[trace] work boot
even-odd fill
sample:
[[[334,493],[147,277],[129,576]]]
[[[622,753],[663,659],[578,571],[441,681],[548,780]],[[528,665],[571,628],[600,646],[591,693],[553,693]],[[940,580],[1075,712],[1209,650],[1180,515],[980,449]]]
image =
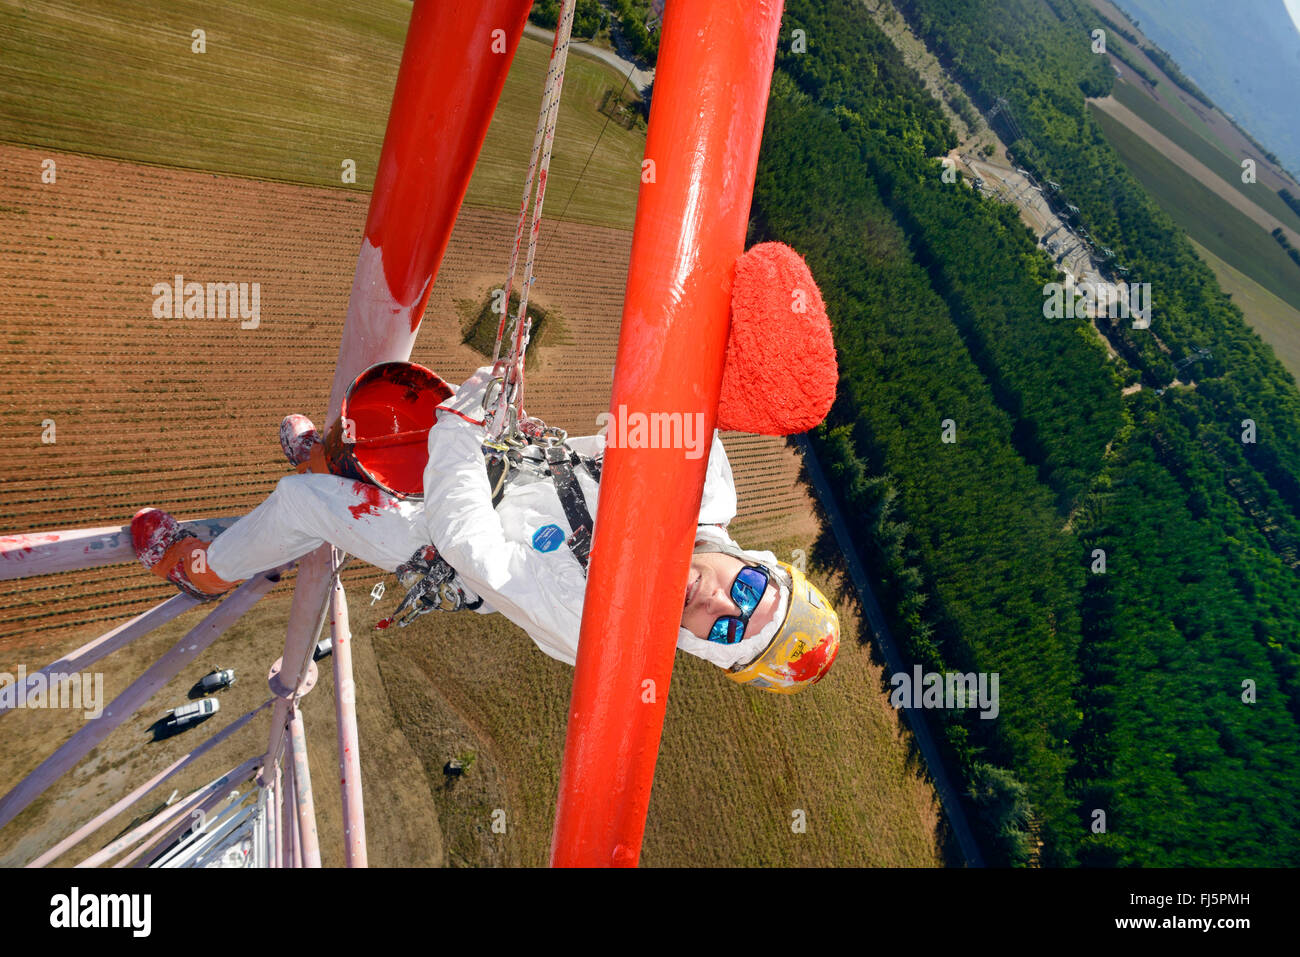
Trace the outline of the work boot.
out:
[[[283,451],[290,464],[297,467],[309,461],[313,447],[321,442],[320,434],[308,417],[297,413],[288,415],[283,419],[280,429],[280,443]]]
[[[207,567],[207,544],[191,532],[181,527],[174,517],[161,509],[145,508],[136,513],[131,522],[132,544],[136,555],[144,567],[153,574],[174,584],[184,593],[202,601],[211,601],[235,587],[238,582],[227,582]]]

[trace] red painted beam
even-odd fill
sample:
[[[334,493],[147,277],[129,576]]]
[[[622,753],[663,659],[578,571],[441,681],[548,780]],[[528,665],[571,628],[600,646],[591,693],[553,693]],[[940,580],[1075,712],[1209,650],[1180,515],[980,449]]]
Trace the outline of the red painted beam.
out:
[[[343,394],[356,375],[375,362],[408,359],[423,312],[526,21],[531,0],[475,0],[469,4],[441,0],[415,0],[400,65],[351,296],[327,423],[338,415]]]
[[[729,299],[734,263],[743,250],[782,6],[781,0],[671,0],[663,27],[645,157],[647,164],[640,188],[610,413],[701,413],[707,435],[715,427],[729,321]],[[551,861],[556,866],[633,866],[638,861],[659,743],[707,457],[687,458],[687,450],[611,448],[606,454],[563,763]]]
[[[346,389],[363,370],[380,361],[408,361],[429,295],[524,26],[531,0],[476,0],[467,4],[442,0],[415,0],[408,29],[352,289],[325,423],[330,424],[339,416]],[[282,661],[285,676],[302,675],[311,657],[321,613],[329,596],[333,567],[329,545],[301,559]],[[267,752],[268,765],[278,759],[289,716],[288,700],[276,700]]]

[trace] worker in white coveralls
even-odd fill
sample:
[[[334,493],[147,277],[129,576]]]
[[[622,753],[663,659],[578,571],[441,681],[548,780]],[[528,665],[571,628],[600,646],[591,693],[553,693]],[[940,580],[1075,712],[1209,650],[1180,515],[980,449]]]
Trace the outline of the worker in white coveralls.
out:
[[[206,546],[159,509],[143,509],[131,523],[136,551],[145,567],[199,598],[215,598],[248,577],[298,558],[327,543],[387,571],[410,570],[410,559],[431,544],[455,573],[454,586],[462,605],[482,613],[499,612],[523,629],[544,653],[572,665],[576,661],[586,584],[585,566],[566,545],[573,530],[551,479],[521,469],[506,486],[495,508],[484,456],[483,397],[494,371],[484,366],[441,405],[428,436],[428,460],[423,477],[424,501],[403,500],[369,484],[333,474],[296,474],[285,477],[265,501]],[[708,462],[694,551],[682,593],[683,610],[677,648],[721,666],[732,680],[779,692],[794,692],[819,680],[829,668],[838,648],[839,624],[831,604],[799,571],[767,551],[742,551],[725,530],[737,510],[735,485],[723,445],[715,432]],[[573,471],[592,516],[597,512],[599,472],[576,467]],[[572,451],[598,461],[605,447],[604,435],[568,439]]]
[[[303,556],[326,542],[390,572],[409,590],[394,618],[404,623],[427,610],[497,611],[524,629],[546,655],[575,664],[586,588],[586,563],[597,507],[603,435],[547,444],[534,468],[517,465],[503,491],[489,480],[483,398],[498,369],[482,368],[457,391],[421,367],[401,363],[385,386],[390,396],[419,394],[403,376],[414,369],[436,385],[427,411],[440,400],[427,442],[428,459],[420,482],[418,463],[406,456],[399,461],[416,467],[404,478],[407,495],[424,494],[423,501],[387,494],[381,486],[331,473],[286,476],[267,500],[206,547],[164,511],[145,508],[132,521],[133,546],[145,567],[198,598],[215,598],[245,578]],[[827,673],[839,648],[839,622],[831,604],[797,569],[769,552],[741,550],[725,531],[737,508],[735,486],[725,452],[715,432],[707,467],[694,550],[682,592],[683,609],[677,647],[720,666],[737,682],[786,694],[810,686]],[[837,376],[834,344],[824,302],[803,258],[781,243],[761,243],[737,259],[733,278],[729,335],[718,414],[725,427],[764,435],[788,435],[808,430],[824,419],[834,400]],[[315,473],[350,472],[346,453],[326,458],[322,447],[357,449],[362,439],[335,440],[346,411],[322,443],[305,417],[288,416],[280,438],[291,463]],[[408,424],[371,444],[374,449],[412,440],[423,451],[422,432]],[[353,389],[370,373],[389,377],[383,363],[361,374]],[[395,419],[385,414],[377,431],[390,431]]]

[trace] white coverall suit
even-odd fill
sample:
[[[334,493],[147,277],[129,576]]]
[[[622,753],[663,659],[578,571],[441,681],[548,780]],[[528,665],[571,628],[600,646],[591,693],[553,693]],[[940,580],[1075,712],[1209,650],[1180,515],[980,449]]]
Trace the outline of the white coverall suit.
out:
[[[209,568],[227,581],[237,581],[302,556],[327,542],[390,573],[431,542],[469,588],[484,600],[479,613],[499,612],[525,630],[543,652],[572,666],[576,661],[586,579],[580,564],[564,542],[571,532],[552,480],[522,472],[508,486],[495,510],[481,446],[485,430],[455,414],[440,411],[429,435],[429,461],[423,478],[425,501],[402,501],[371,485],[335,475],[297,474],[286,476],[263,503],[213,541],[207,555]],[[729,462],[715,430],[698,519],[712,538],[731,540],[715,526],[727,524],[736,514],[735,486]],[[678,647],[725,667],[754,656],[756,650],[708,642],[681,628]],[[443,404],[474,418],[482,418],[481,400],[492,370],[484,366]],[[583,467],[574,468],[590,512],[595,518],[600,488]],[[593,457],[605,449],[604,435],[568,439],[572,450]]]

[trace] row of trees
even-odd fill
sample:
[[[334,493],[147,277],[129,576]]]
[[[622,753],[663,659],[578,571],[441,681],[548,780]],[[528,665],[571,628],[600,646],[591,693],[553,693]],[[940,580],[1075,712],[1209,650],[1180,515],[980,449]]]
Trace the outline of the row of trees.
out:
[[[597,0],[577,0],[571,34],[574,39],[591,39],[608,23],[608,15]],[[560,12],[560,0],[535,0],[529,18],[538,25],[552,30],[558,25]]]
[[[945,179],[937,158],[955,144],[939,109],[859,4],[848,0],[789,0],[782,32],[805,30],[806,53],[781,43],[755,197],[758,232],[798,247],[820,282],[834,325],[841,366],[840,396],[817,441],[908,655],[928,669],[999,671],[1002,715],[988,722],[969,712],[929,713],[970,796],[987,854],[1006,863],[1026,860],[1026,799],[1042,824],[1045,863],[1294,863],[1300,828],[1296,805],[1300,654],[1298,618],[1300,394],[1169,221],[1131,179],[1084,110],[1083,96],[1107,91],[1113,75],[1089,47],[1090,8],[1059,0],[899,0],[905,15],[984,109],[1005,98],[1026,134],[1016,153],[1065,187],[1099,237],[1154,286],[1154,335],[1125,326],[1113,331],[1117,345],[1149,386],[1195,378],[1197,388],[1120,398],[1126,363],[1110,361],[1085,320],[1044,320],[1042,285],[1056,276],[1015,213]],[[1191,369],[1174,365],[1196,345],[1213,352]],[[1239,699],[1248,678],[1258,695],[1250,705]]]
[[[1273,229],[1271,234],[1292,260],[1298,265],[1300,265],[1300,250],[1292,245],[1281,227]]]
[[[611,0],[603,6],[598,0],[577,0],[571,36],[576,39],[592,39],[605,27],[612,27],[625,40],[633,55],[652,66],[657,58],[659,31],[656,24],[652,30],[653,14],[651,0]],[[534,0],[529,19],[540,26],[553,29],[559,22],[561,0]]]
[[[1075,719],[1071,697],[1077,620],[1069,582],[1078,574],[1051,495],[1014,447],[1012,419],[999,406],[926,271],[912,256],[906,235],[889,212],[868,169],[864,146],[881,138],[842,107],[826,109],[779,73],[769,110],[754,202],[766,233],[798,247],[817,276],[834,323],[840,363],[840,396],[826,427],[842,451],[829,468],[841,477],[841,490],[880,579],[892,622],[912,659],[930,670],[981,670],[1000,673],[1001,716],[993,722],[963,711],[928,712],[937,732],[950,743],[954,771],[973,788],[977,763],[1015,768],[1044,817],[1059,820],[1068,813],[1062,753]],[[875,118],[883,128],[907,118],[882,109]],[[885,103],[896,80],[886,79],[873,102]],[[987,849],[994,854],[999,843],[989,834]],[[944,442],[946,421],[953,441]]]

